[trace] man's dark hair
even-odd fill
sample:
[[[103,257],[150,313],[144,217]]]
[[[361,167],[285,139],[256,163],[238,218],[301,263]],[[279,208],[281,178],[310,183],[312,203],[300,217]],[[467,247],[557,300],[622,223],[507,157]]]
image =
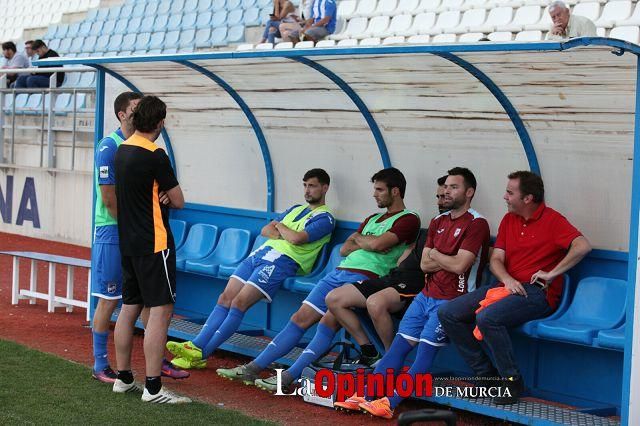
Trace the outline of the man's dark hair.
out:
[[[156,130],[160,122],[166,118],[166,104],[156,96],[143,96],[135,109],[133,116],[133,125],[136,130],[145,133],[150,133]]]
[[[114,113],[119,121],[118,113],[126,111],[131,101],[142,98],[144,96],[140,93],[134,92],[123,92],[117,96],[114,102]]]
[[[437,179],[437,185],[439,186],[443,186],[445,184],[447,176],[449,175],[444,175]]]
[[[402,172],[395,168],[391,167],[379,171],[372,176],[371,181],[373,183],[377,181],[385,183],[389,190],[390,191],[395,187],[399,189],[401,198],[404,198],[406,187],[406,180]]]
[[[15,43],[12,42],[12,41],[2,42],[2,50],[11,50],[15,53],[17,50]]]
[[[37,39],[33,41],[31,45],[31,48],[35,50],[44,47],[46,47],[46,45],[42,40],[38,39]]]
[[[315,168],[306,172],[303,178],[303,183],[312,178],[316,178],[320,183],[324,185],[324,184],[329,185],[330,183],[330,177],[328,173],[324,170],[320,168]]]
[[[477,186],[477,182],[475,177],[473,173],[467,168],[461,167],[455,167],[447,171],[449,176],[462,176],[464,180],[465,188],[471,187],[475,190]]]
[[[508,179],[519,179],[519,189],[523,197],[528,195],[532,195],[534,203],[539,203],[544,201],[544,184],[542,178],[538,175],[529,171],[516,171],[508,175]]]
[[[34,41],[32,40],[28,40],[23,44],[28,45],[33,45]]]

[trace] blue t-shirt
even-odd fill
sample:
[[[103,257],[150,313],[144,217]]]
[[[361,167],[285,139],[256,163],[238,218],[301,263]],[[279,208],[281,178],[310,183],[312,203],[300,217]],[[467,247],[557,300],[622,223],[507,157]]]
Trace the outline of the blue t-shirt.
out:
[[[314,20],[314,24],[326,17],[329,16],[331,17],[329,21],[326,26],[327,31],[331,34],[335,32],[336,24],[337,8],[335,0],[315,0],[312,7],[312,15]]]
[[[308,242],[313,242],[321,239],[327,235],[329,235],[333,232],[335,225],[335,219],[329,212],[322,212],[311,217],[305,224],[304,230],[308,235]],[[287,214],[300,205],[299,204],[291,207],[282,213],[275,217],[275,221],[282,221]],[[296,222],[298,220],[310,212],[310,208],[306,208],[295,218]]]
[[[115,140],[110,137],[105,137],[100,141],[96,150],[95,161],[98,172],[98,185],[115,185],[115,176],[114,159],[118,146]],[[95,228],[94,242],[101,243],[118,244],[119,242],[117,225],[109,225],[105,226],[99,226]],[[125,138],[120,128],[115,131],[123,140]]]

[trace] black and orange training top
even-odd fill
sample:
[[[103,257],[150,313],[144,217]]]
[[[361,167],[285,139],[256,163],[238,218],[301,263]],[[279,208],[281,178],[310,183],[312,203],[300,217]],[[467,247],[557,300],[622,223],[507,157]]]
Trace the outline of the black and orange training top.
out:
[[[169,209],[159,202],[159,192],[169,190],[177,186],[178,182],[168,157],[164,150],[148,139],[135,134],[118,147],[115,158],[115,171],[118,227],[121,254],[127,256],[141,256],[156,253],[166,249],[175,249],[174,242],[169,225]]]

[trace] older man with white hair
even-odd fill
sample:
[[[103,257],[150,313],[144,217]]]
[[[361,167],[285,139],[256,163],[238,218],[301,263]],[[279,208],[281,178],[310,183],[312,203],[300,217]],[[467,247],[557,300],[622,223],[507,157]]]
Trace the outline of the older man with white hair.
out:
[[[553,24],[546,36],[546,40],[559,40],[578,37],[593,37],[597,36],[595,24],[589,19],[585,17],[571,14],[569,7],[562,1],[553,1],[549,7],[549,13]]]

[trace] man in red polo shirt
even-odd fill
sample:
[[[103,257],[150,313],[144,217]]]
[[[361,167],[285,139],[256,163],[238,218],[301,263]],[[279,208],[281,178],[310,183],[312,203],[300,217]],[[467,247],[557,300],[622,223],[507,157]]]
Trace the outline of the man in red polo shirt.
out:
[[[488,286],[459,297],[440,307],[438,316],[445,331],[467,363],[479,377],[500,376],[505,379],[509,393],[493,399],[496,404],[515,404],[525,387],[516,363],[508,329],[532,320],[548,316],[556,309],[561,296],[563,273],[571,268],[590,252],[591,246],[587,239],[559,213],[544,204],[544,187],[542,179],[532,172],[520,171],[510,174],[504,198],[507,204],[508,212],[501,221],[490,262],[491,271],[499,281],[495,286]],[[510,291],[510,295],[488,306],[476,315],[476,310],[489,289],[497,286],[504,286]],[[495,369],[488,355],[473,334],[474,325],[478,327],[495,362]]]

